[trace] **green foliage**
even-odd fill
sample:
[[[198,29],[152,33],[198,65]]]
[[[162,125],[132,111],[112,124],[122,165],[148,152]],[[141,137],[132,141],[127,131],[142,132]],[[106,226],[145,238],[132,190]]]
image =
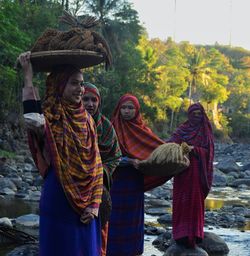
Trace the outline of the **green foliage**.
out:
[[[4,119],[7,115],[9,110],[16,110],[20,109],[20,99],[21,87],[17,80],[16,72],[11,67],[7,66],[0,65],[1,72],[0,79],[0,119]]]
[[[0,0],[0,121],[5,119],[10,111],[21,112],[21,91],[22,83],[19,72],[14,69],[16,58],[22,52],[30,49],[42,32],[49,27],[56,28],[61,27],[58,23],[58,18],[61,14],[63,8],[70,9],[75,13],[82,15],[86,14],[93,15],[100,19],[99,32],[103,34],[110,46],[113,54],[113,69],[106,72],[100,66],[85,70],[85,80],[94,83],[101,91],[103,112],[110,117],[120,96],[128,92],[137,96],[140,102],[143,115],[149,124],[163,134],[172,131],[177,125],[186,120],[186,112],[191,102],[202,101],[205,106],[211,105],[218,110],[218,103],[223,110],[219,115],[218,120],[223,130],[214,130],[218,137],[224,137],[228,134],[240,137],[249,136],[250,90],[250,52],[241,48],[235,48],[217,45],[209,46],[196,46],[187,42],[175,43],[170,37],[165,42],[158,39],[149,40],[145,30],[140,24],[137,12],[127,0],[114,0],[106,1],[100,0],[44,1],[16,1]],[[45,89],[45,74],[37,74],[34,80],[42,95]],[[208,114],[215,119],[212,109],[208,108]]]
[[[227,134],[224,134],[226,133],[222,130],[216,129],[217,128],[213,129],[213,133],[216,140],[220,141],[224,141]]]
[[[219,120],[222,127],[222,128],[224,135],[231,135],[232,131],[232,127],[228,124],[230,124],[229,119],[227,116],[220,112],[219,115]]]
[[[231,78],[228,85],[228,89],[230,90],[230,96],[225,105],[227,107],[234,112],[238,112],[239,111],[243,113],[247,113],[249,112],[250,100],[250,96],[249,98],[250,92],[250,77],[248,73],[244,70],[237,70],[232,73]]]
[[[44,31],[47,26],[55,26],[56,22],[61,11],[60,5],[56,3],[51,3],[51,1],[41,1],[41,4],[30,1],[23,1],[22,4],[17,1],[0,0],[0,5],[0,71],[0,118],[4,118],[8,113],[8,111],[15,111],[19,112],[21,108],[20,102],[21,100],[21,90],[22,84],[14,67],[17,58],[20,53],[29,49],[40,34]]]
[[[81,10],[83,13],[87,13],[96,17],[100,20],[100,27],[99,32],[105,37],[109,44],[114,57],[114,61],[116,64],[116,58],[123,53],[123,46],[127,44],[127,42],[137,44],[140,34],[143,29],[139,23],[138,15],[137,11],[132,8],[130,3],[126,0],[112,0],[108,1],[98,0],[85,0],[82,5]]]
[[[15,158],[16,154],[13,152],[11,152],[0,149],[0,158],[10,158],[11,159]]]
[[[232,129],[232,137],[243,138],[249,138],[250,136],[250,114],[245,114],[238,112],[236,112],[231,116],[231,120],[230,125]]]
[[[228,97],[229,93],[226,88],[225,86],[228,84],[228,77],[224,75],[220,74],[219,74],[214,70],[213,72],[211,71],[208,78],[207,78],[206,82],[200,85],[201,94],[201,98],[207,102],[209,103],[213,102],[217,102],[222,103],[226,101]]]
[[[20,52],[22,52],[26,44],[30,42],[29,39],[24,32],[19,29],[17,16],[20,15],[20,12],[18,4],[7,1],[0,1],[0,35],[1,33],[0,42],[0,100],[0,118],[2,119],[6,116],[9,109],[16,109],[18,100],[18,84],[15,69],[14,71],[14,66],[16,58]],[[14,12],[18,15],[13,15]]]

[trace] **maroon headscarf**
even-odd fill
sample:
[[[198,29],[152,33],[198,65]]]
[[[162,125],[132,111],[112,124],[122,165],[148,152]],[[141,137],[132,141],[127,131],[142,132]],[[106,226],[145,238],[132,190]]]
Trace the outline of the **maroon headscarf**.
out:
[[[190,145],[198,147],[196,151],[199,151],[199,147],[207,149],[207,154],[205,155],[201,153],[197,152],[201,165],[202,163],[203,170],[206,170],[206,174],[203,179],[206,190],[205,193],[207,194],[210,189],[212,184],[213,172],[214,145],[214,139],[211,124],[207,116],[203,107],[200,103],[195,103],[189,107],[188,112],[188,120],[178,127],[176,131],[173,134],[169,141],[172,141],[178,143],[185,142]],[[199,110],[201,114],[197,116],[193,112]]]

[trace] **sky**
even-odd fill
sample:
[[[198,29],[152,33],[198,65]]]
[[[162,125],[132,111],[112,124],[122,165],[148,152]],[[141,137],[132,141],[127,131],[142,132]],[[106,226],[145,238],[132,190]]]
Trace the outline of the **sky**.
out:
[[[133,5],[134,9],[138,12],[141,23],[146,29],[150,38],[159,38],[162,40],[166,40],[169,36],[177,42],[184,41],[188,41],[193,44],[212,45],[216,43],[216,42],[222,45],[238,46],[250,50],[250,0],[129,0]]]

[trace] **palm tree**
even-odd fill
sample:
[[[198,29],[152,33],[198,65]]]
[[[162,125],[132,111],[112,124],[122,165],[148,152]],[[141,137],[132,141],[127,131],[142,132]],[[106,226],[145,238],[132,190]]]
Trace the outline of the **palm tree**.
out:
[[[196,94],[197,90],[197,85],[200,81],[202,83],[207,82],[208,79],[207,74],[208,69],[206,61],[204,57],[203,51],[202,47],[201,49],[197,51],[197,49],[188,59],[188,63],[186,67],[187,67],[190,73],[189,87],[188,94],[189,99],[191,100],[195,98],[196,100],[198,95]]]
[[[138,13],[133,9],[128,1],[120,0],[85,0],[81,9],[85,13],[94,16],[99,19],[100,23],[100,32],[106,39],[109,43],[115,55],[121,53],[122,44],[128,41],[137,43],[139,38],[140,31],[143,30],[139,24]]]
[[[117,10],[118,3],[119,5],[121,1],[122,0],[85,0],[83,4],[83,9],[87,9],[89,11],[94,15],[103,23],[107,22],[108,16],[111,17],[115,14],[115,10]]]

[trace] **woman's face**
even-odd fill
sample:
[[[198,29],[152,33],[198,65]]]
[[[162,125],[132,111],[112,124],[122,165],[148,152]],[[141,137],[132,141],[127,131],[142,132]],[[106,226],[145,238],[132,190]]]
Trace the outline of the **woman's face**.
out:
[[[82,73],[78,72],[76,72],[70,77],[65,87],[62,98],[66,101],[71,104],[77,104],[81,102],[82,96],[84,92],[83,81],[83,77]]]
[[[93,93],[92,92],[88,92],[83,95],[83,104],[85,107],[85,108],[89,113],[89,114],[93,116],[97,111],[99,104],[99,100],[97,96]]]
[[[136,113],[136,109],[135,106],[132,101],[127,101],[122,104],[121,103],[120,113],[123,119],[126,120],[130,120],[134,118]]]
[[[199,110],[195,110],[191,112],[189,118],[192,124],[195,124],[193,125],[201,123],[203,120],[203,116],[201,111]]]

